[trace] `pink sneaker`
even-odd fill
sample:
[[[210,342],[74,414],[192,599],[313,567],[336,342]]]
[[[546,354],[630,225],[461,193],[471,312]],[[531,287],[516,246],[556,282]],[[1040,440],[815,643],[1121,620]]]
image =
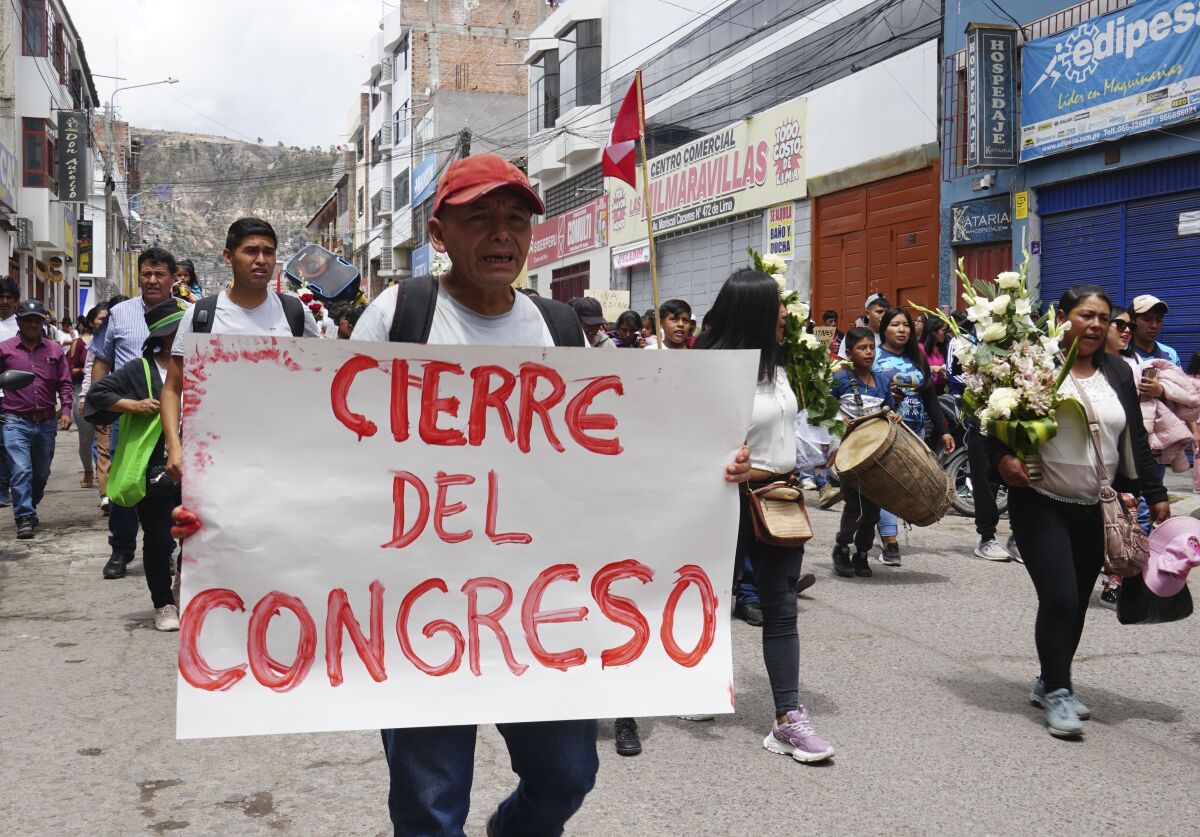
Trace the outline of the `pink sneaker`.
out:
[[[813,728],[811,719],[805,706],[788,713],[786,724],[773,724],[773,730],[763,741],[763,747],[771,752],[790,756],[801,763],[814,763],[830,759],[834,754],[834,748],[829,742],[818,736]]]

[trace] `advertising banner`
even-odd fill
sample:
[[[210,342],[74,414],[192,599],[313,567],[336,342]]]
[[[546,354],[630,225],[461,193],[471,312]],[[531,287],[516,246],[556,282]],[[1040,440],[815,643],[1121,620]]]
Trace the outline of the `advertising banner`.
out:
[[[411,263],[410,267],[412,276],[422,276],[431,274],[433,249],[429,243],[416,248],[411,251]]]
[[[78,255],[77,261],[79,274],[92,274],[92,259],[93,247],[92,243],[93,227],[93,221],[79,221],[77,241]]]
[[[792,259],[793,252],[794,204],[790,202],[783,205],[769,208],[768,213],[766,253],[786,259]]]
[[[627,269],[649,263],[650,259],[650,249],[648,243],[618,252],[614,252],[612,256],[613,270]]]
[[[413,168],[412,173],[411,193],[413,206],[418,206],[423,203],[435,192],[437,184],[437,162],[436,155],[430,155]]]
[[[731,713],[733,700],[728,591],[739,519],[737,487],[723,479],[749,424],[758,360],[756,352],[600,352],[583,349],[521,349],[198,335],[187,338],[184,361],[184,504],[197,513],[203,528],[184,543],[177,687],[177,734],[180,738],[626,716]],[[670,483],[628,479],[636,462],[687,461],[688,476]],[[688,422],[663,426],[663,395],[690,406]],[[277,422],[282,405],[304,405],[289,422]],[[619,549],[597,533],[622,532]],[[308,456],[313,438],[322,439],[322,456]]]
[[[87,123],[82,111],[58,111],[58,199],[65,202],[83,202],[87,200],[89,184],[87,133]]]
[[[12,213],[17,211],[16,200],[19,165],[16,155],[4,145],[0,143],[0,209]]]
[[[980,27],[973,23],[968,27],[967,66],[968,148],[968,166],[973,167],[1012,166],[1017,164],[1016,130],[1015,121],[1017,32],[1010,28]]]
[[[607,194],[560,215],[551,218],[535,226],[526,266],[532,270],[579,253],[607,246]]]
[[[1010,196],[1003,195],[959,203],[952,206],[952,245],[960,245],[1009,241],[1012,237]]]
[[[1122,10],[1088,20],[1060,34],[1026,43],[1022,55],[1022,114],[1021,161],[1027,161],[1098,142],[1196,119],[1200,102],[1200,32],[1197,28],[1200,6],[1193,0],[1145,0]]]
[[[655,233],[677,230],[806,196],[805,136],[806,126],[806,99],[797,98],[699,139],[649,161],[651,199]],[[640,167],[638,188],[609,177],[610,245],[634,243],[647,235]]]

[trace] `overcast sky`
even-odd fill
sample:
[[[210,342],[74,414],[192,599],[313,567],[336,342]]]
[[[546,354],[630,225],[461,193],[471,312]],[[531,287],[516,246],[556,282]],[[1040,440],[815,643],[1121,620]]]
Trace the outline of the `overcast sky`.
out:
[[[104,107],[115,87],[178,77],[180,83],[120,92],[115,101],[120,116],[137,127],[197,132],[306,147],[345,143],[347,116],[366,76],[362,57],[377,30],[384,4],[377,0],[66,0],[67,9],[80,35],[93,73],[126,77],[125,81],[94,77]]]

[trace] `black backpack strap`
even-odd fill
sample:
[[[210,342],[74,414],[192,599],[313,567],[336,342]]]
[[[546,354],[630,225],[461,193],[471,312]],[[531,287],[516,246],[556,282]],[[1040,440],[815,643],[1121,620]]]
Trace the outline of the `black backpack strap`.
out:
[[[206,297],[202,299],[193,306],[192,333],[203,334],[211,334],[219,294]]]
[[[285,317],[293,336],[298,337],[304,336],[305,321],[304,312],[304,304],[298,297],[276,292],[283,306]]]
[[[436,279],[432,276],[418,276],[402,280],[398,283],[395,309],[389,332],[389,341],[425,344],[427,342],[431,329],[438,296]]]
[[[565,303],[537,296],[530,296],[529,298],[539,309],[551,334],[555,346],[566,346],[583,347],[584,335],[581,323],[573,309]]]

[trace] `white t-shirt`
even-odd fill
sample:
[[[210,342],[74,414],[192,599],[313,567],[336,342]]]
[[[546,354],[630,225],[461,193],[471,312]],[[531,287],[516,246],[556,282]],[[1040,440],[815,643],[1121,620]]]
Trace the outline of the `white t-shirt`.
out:
[[[18,324],[16,315],[14,314],[6,319],[0,319],[0,340],[2,340],[17,336],[18,332]]]
[[[439,289],[432,325],[427,343],[437,345],[476,345],[549,347],[554,345],[552,336],[539,309],[524,293],[514,293],[514,303],[510,311],[500,315],[490,316],[477,313],[461,305],[447,293]],[[387,342],[395,310],[399,286],[391,286],[383,291],[365,310],[352,332],[351,340]]]
[[[283,303],[275,293],[269,292],[265,301],[253,309],[244,309],[229,299],[225,291],[219,294],[211,330],[211,334],[234,334],[290,337],[292,333],[283,309]],[[172,348],[172,356],[183,356],[183,334],[193,332],[192,324],[196,306],[191,306],[185,312],[178,329]],[[311,311],[304,309],[304,337],[319,337],[317,326]]]
[[[797,400],[783,368],[778,367],[774,381],[757,384],[753,405],[750,428],[746,440],[751,456],[750,464],[753,469],[768,471],[775,474],[791,473],[795,466],[797,449],[795,427],[798,410]]]

